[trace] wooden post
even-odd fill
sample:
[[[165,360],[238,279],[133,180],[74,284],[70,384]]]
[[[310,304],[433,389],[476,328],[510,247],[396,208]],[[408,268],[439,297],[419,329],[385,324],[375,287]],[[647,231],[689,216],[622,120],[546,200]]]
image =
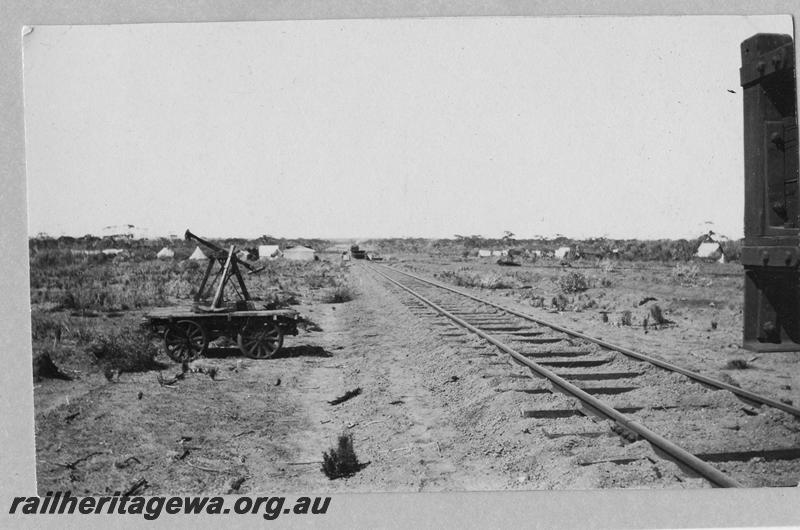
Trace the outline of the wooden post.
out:
[[[199,302],[202,300],[206,285],[208,280],[215,261],[214,259],[209,259],[201,284],[198,291],[195,296],[195,302]]]
[[[214,308],[218,308],[221,301],[224,288],[226,282],[228,278],[228,273],[230,268],[235,247],[233,244],[230,248],[222,273],[220,281],[214,298],[211,307]]]
[[[800,213],[798,179],[798,140],[794,45],[790,35],[758,34],[742,42],[741,85],[743,89],[745,195],[744,244],[740,255],[745,274],[743,346],[754,351],[800,351]]]

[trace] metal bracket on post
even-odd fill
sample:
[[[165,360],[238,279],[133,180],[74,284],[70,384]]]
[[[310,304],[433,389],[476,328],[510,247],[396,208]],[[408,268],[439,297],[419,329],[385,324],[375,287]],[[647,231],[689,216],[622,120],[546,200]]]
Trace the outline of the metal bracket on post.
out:
[[[800,351],[800,215],[798,179],[798,141],[794,43],[789,35],[757,34],[741,43],[742,65],[740,72],[744,106],[745,236],[742,257],[745,276],[743,346],[754,351]]]

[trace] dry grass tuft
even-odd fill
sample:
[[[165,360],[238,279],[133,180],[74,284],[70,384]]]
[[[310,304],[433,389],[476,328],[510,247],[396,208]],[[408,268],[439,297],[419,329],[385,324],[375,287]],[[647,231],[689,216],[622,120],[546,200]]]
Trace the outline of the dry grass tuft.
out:
[[[677,263],[671,273],[673,280],[680,285],[689,286],[697,284],[699,279],[700,271],[700,266],[696,263],[692,262],[690,263]]]
[[[109,334],[101,334],[91,343],[89,350],[102,365],[109,369],[114,369],[123,372],[143,372],[163,368],[163,365],[155,360],[159,352],[158,348],[152,343],[144,332],[132,329],[123,329]]]
[[[342,284],[327,290],[324,292],[320,299],[321,303],[341,303],[350,301],[355,298],[355,292],[350,286]]]
[[[672,322],[663,316],[663,313],[659,305],[654,304],[650,307],[649,312],[650,318],[654,324],[659,325],[664,325]]]
[[[726,369],[746,369],[750,367],[747,361],[743,359],[734,359],[729,361],[726,365]]]
[[[351,476],[363,468],[363,464],[359,463],[355,453],[351,435],[344,434],[339,436],[337,447],[333,448],[328,452],[323,452],[323,459],[322,470],[328,478],[332,480]]]
[[[586,291],[589,287],[589,283],[585,275],[577,271],[573,271],[561,276],[558,281],[558,284],[561,290],[565,293],[574,293]]]
[[[556,297],[553,298],[551,302],[551,306],[558,311],[565,311],[569,303],[569,301],[564,295],[559,293]]]
[[[458,286],[489,289],[503,289],[516,288],[520,286],[519,281],[513,277],[495,272],[481,273],[471,271],[469,268],[462,268],[456,271],[446,270],[433,274],[438,279]]]

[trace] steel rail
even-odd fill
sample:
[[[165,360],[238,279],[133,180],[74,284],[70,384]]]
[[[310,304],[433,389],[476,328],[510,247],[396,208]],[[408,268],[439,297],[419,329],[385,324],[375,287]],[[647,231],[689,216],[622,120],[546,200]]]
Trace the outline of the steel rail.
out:
[[[770,406],[800,418],[800,409],[773,399],[754,393],[667,362],[635,351],[622,346],[616,345],[538,318],[477,297],[473,295],[429,279],[423,278],[387,265],[383,265],[391,270],[418,280],[455,293],[521,318],[547,327],[574,337],[582,339],[599,345],[606,349],[616,351],[625,355],[686,376],[697,381],[720,389],[727,390],[750,401]]]
[[[652,431],[643,425],[631,419],[547,369],[536,363],[483,331],[444,309],[420,294],[390,277],[377,269],[369,267],[375,272],[394,284],[417,298],[438,312],[492,344],[508,354],[518,362],[540,375],[548,379],[558,388],[588,405],[592,409],[627,429],[641,436],[652,444],[694,470],[718,487],[742,487],[742,485],[717,469],[689,452]]]

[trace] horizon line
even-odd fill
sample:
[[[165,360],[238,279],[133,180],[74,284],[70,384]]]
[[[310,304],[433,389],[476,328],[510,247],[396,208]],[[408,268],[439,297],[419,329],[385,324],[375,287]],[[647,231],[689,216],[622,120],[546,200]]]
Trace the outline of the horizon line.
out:
[[[286,236],[265,234],[252,237],[237,235],[220,236],[216,235],[204,235],[200,237],[219,240],[232,239],[258,240],[265,236],[276,239],[293,240],[363,241],[372,240],[407,239],[440,240],[458,241],[454,236],[445,237],[409,235],[397,236],[353,236],[333,237],[311,236]],[[636,240],[640,241],[679,240],[691,240],[701,238],[710,234],[736,241],[745,237],[731,238],[715,231],[701,232],[695,236],[643,237],[616,237],[608,235],[592,236],[571,236],[562,234],[529,236],[529,237],[516,236],[509,238],[509,242],[520,241],[547,240],[565,239],[578,241],[589,240]],[[34,235],[28,234],[28,240],[48,238],[55,239],[66,237],[77,239],[88,237],[94,237],[99,239],[122,238],[134,240],[157,240],[161,239],[176,240],[185,240],[182,235],[158,235],[134,236],[124,233],[101,235],[90,233],[79,235],[62,234],[55,236],[42,231]],[[464,238],[478,237],[483,240],[503,240],[502,236],[492,237],[472,234]]]

